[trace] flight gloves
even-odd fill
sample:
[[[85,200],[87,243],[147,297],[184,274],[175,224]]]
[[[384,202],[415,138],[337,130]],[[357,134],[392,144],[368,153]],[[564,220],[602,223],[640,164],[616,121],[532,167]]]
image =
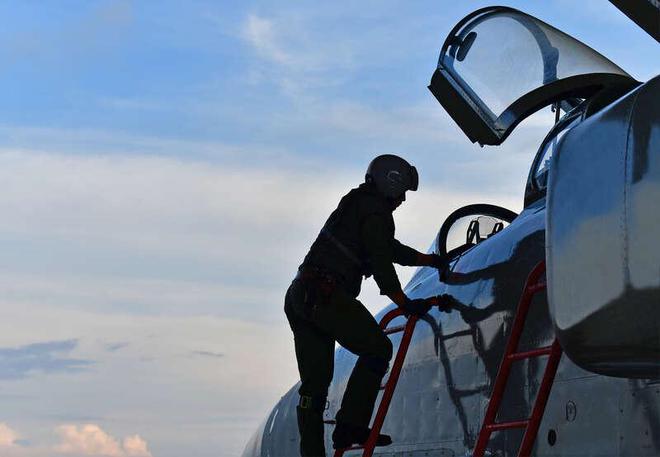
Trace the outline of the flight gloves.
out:
[[[408,299],[402,308],[406,313],[411,315],[422,316],[429,312],[433,306],[438,306],[439,310],[445,312],[450,312],[455,300],[450,294],[443,294],[441,295],[424,298]]]

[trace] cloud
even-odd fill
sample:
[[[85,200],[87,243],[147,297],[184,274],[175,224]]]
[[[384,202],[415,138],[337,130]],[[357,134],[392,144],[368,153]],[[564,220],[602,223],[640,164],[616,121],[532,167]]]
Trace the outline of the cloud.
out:
[[[83,426],[69,425],[62,425],[58,427],[56,431],[62,442],[55,447],[55,451],[66,455],[70,454],[84,456],[113,457],[152,457],[151,453],[148,449],[147,443],[138,435],[129,436],[125,438],[121,444],[118,440],[101,429],[98,425],[92,424],[81,425]]]
[[[61,439],[61,443],[55,447],[56,451],[65,454],[78,454],[90,456],[101,456],[118,457],[124,454],[120,446],[119,442],[113,437],[104,432],[98,425],[88,424],[80,427],[73,425],[63,425],[58,427],[57,432]]]
[[[13,348],[0,348],[0,379],[23,379],[37,372],[46,373],[76,373],[86,369],[94,362],[87,360],[64,357],[59,354],[68,354],[78,346],[78,340],[64,340],[31,344]]]
[[[26,446],[21,445],[20,435],[5,423],[0,423],[0,455],[4,456],[29,457],[52,457],[54,451],[58,456],[95,457],[153,457],[145,440],[137,434],[125,437],[121,442],[106,432],[97,425],[93,424],[87,424],[79,426],[67,424],[57,427],[55,431],[60,439],[60,443],[52,447],[41,444]]]
[[[0,196],[0,242],[7,247],[0,262],[6,265],[0,277],[0,282],[7,286],[7,295],[22,301],[44,300],[48,303],[113,306],[117,309],[167,310],[223,312],[223,306],[238,309],[235,302],[254,303],[272,298],[264,295],[277,279],[290,276],[301,256],[301,228],[310,242],[326,212],[331,210],[336,196],[347,186],[345,173],[330,178],[317,173],[192,163],[170,158],[142,156],[95,157],[8,152],[0,154],[0,175],[5,191]],[[256,267],[263,272],[255,285],[253,276]]]
[[[0,153],[0,179],[4,186],[0,198],[0,243],[5,247],[0,262],[0,282],[5,298],[16,303],[39,303],[96,310],[149,314],[207,314],[258,319],[281,314],[277,306],[292,275],[328,214],[334,209],[340,196],[363,179],[361,171],[339,169],[329,175],[323,162],[305,169],[274,169],[267,165],[238,166],[190,162],[174,158],[154,156],[85,156],[5,151]],[[485,200],[479,190],[464,192],[423,182],[423,189],[409,197],[409,202],[395,214],[400,237],[423,249],[429,245],[444,217],[461,204]],[[512,201],[507,195],[491,191],[488,202]]]
[[[149,426],[149,436],[157,432],[166,439],[167,429],[184,424],[210,424],[217,420],[218,415],[251,414],[266,407],[296,380],[296,371],[290,332],[280,305],[273,306],[279,317],[277,322],[252,322],[202,315],[194,317],[138,316],[93,313],[88,310],[72,310],[57,306],[14,306],[0,297],[5,325],[4,338],[19,338],[26,330],[54,337],[64,331],[78,333],[86,343],[111,336],[132,341],[131,349],[122,351],[121,357],[107,354],[98,344],[88,344],[80,350],[92,353],[98,362],[93,371],[73,380],[62,377],[51,379],[45,391],[41,379],[31,379],[14,385],[10,392],[23,395],[12,399],[1,397],[6,411],[34,411],[33,416],[45,415],[61,423],[99,422],[112,421],[130,427]],[[65,329],[52,326],[54,320],[68,323]],[[192,355],[196,350],[216,355]],[[151,361],[144,363],[142,356],[152,357]],[[220,350],[226,357],[219,359]],[[272,373],[266,379],[262,373]]]
[[[192,352],[192,354],[197,355],[214,358],[223,358],[226,354],[217,352],[201,350],[197,350]]]
[[[105,344],[105,347],[106,351],[111,352],[115,352],[127,347],[131,344],[127,342],[118,342],[116,343],[109,343]]]
[[[248,14],[243,24],[241,37],[261,60],[253,65],[251,71],[251,81],[257,83],[263,80],[274,81],[286,94],[299,98],[307,98],[307,90],[320,87],[335,86],[348,80],[356,67],[354,52],[356,40],[339,35],[329,36],[322,31],[315,30],[315,26],[328,31],[326,23],[310,15],[289,12],[270,17],[254,14]],[[271,64],[264,68],[263,61]]]
[[[274,29],[274,21],[269,19],[250,14],[245,22],[243,34],[246,40],[265,58],[281,64],[288,65],[292,63],[292,58],[287,52],[283,50],[278,42],[278,38],[277,33]]]
[[[4,422],[0,422],[0,448],[5,447],[9,447],[17,445],[20,438],[20,436],[17,432],[12,429]]]
[[[124,438],[123,443],[123,447],[127,457],[151,457],[152,454],[149,452],[146,441],[142,439],[139,435],[135,435]]]

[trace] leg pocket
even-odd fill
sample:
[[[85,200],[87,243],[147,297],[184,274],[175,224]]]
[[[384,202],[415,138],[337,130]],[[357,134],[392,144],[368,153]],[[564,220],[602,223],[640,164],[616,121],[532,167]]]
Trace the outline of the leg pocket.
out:
[[[296,314],[305,319],[314,322],[319,309],[327,307],[332,298],[335,288],[334,283],[320,279],[318,280],[313,280],[297,281],[292,294],[292,307]]]
[[[308,290],[308,285],[299,280],[294,280],[288,290],[286,295],[285,304],[285,310],[289,316],[289,314],[293,313],[299,317],[302,317],[308,319],[308,312],[305,311],[308,307],[309,295]]]

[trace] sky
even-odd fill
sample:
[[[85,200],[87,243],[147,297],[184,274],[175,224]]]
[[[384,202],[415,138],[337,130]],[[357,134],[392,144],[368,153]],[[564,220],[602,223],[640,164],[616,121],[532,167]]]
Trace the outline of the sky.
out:
[[[547,109],[527,120],[500,149],[472,145],[426,89],[445,35],[462,16],[489,3],[478,1],[277,2],[271,1],[0,1],[0,253],[0,456],[5,457],[218,457],[236,457],[272,405],[298,380],[291,336],[282,309],[284,292],[320,227],[343,193],[361,182],[367,164],[377,154],[395,152],[417,165],[421,187],[395,214],[399,240],[425,251],[445,218],[454,209],[469,203],[493,203],[518,211],[530,162],[553,117]],[[589,44],[643,82],[658,73],[658,44],[606,1],[504,1],[540,18]],[[375,313],[386,303],[370,279],[359,298]],[[400,268],[404,284],[414,271]]]

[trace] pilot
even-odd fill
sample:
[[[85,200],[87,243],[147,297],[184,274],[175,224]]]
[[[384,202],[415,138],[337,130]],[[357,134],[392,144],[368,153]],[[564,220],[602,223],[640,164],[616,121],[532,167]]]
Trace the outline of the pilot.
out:
[[[333,374],[335,341],[358,356],[336,417],[336,425],[332,436],[334,448],[339,449],[366,442],[370,431],[369,423],[382,379],[387,371],[393,350],[392,343],[363,304],[356,299],[360,291],[362,278],[373,275],[382,295],[386,295],[408,314],[425,315],[434,304],[449,309],[442,297],[410,299],[404,294],[393,265],[446,267],[446,260],[436,254],[424,254],[402,244],[394,238],[395,227],[392,213],[406,198],[406,191],[416,191],[418,187],[417,169],[399,156],[379,155],[369,164],[363,184],[347,193],[328,219],[304,260],[285,296],[285,312],[294,335],[295,349],[301,381],[297,412],[301,456],[325,456],[323,411]],[[377,445],[392,444],[389,435],[379,435]]]

